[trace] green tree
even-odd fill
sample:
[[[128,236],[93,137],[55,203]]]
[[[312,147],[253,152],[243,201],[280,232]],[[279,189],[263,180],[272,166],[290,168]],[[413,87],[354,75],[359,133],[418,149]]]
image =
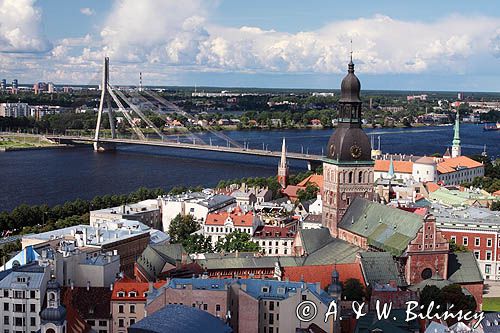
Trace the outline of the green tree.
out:
[[[449,242],[450,246],[450,250],[453,252],[469,252],[469,248],[468,250],[467,246],[461,245],[456,244],[455,241],[451,240]]]
[[[219,239],[216,245],[216,250],[219,252],[225,251],[224,252],[259,252],[259,247],[257,243],[251,241],[249,234],[244,232],[239,231],[235,231],[230,233],[223,238]]]
[[[297,191],[297,195],[300,202],[309,200],[314,199],[317,197],[317,193],[319,192],[319,187],[313,184],[308,184],[304,190],[301,189]]]
[[[190,235],[200,229],[199,223],[195,221],[192,215],[183,215],[179,214],[171,221],[168,232],[171,238],[170,243],[181,243],[188,239]]]
[[[185,250],[189,253],[209,253],[213,251],[211,242],[209,237],[206,237],[202,235],[198,234],[192,234],[183,240],[182,244]]]
[[[496,201],[492,203],[490,209],[490,210],[495,211],[500,211],[500,201]]]
[[[420,302],[423,307],[422,311],[425,313],[431,304],[433,302],[434,302],[431,314],[441,314],[449,308],[449,305],[453,304],[452,312],[455,313],[459,311],[467,312],[468,311],[475,311],[477,305],[473,296],[464,294],[460,285],[456,284],[451,284],[440,289],[435,286],[427,286],[420,292]],[[447,323],[452,324],[453,320]]]
[[[342,288],[342,300],[355,301],[359,301],[357,302],[363,301],[364,298],[366,294],[365,289],[363,285],[359,280],[354,278],[349,278],[351,279],[346,280]]]

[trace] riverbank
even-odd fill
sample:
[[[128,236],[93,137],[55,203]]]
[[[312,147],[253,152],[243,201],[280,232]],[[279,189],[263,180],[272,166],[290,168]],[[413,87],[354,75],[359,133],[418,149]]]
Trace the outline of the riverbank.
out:
[[[68,147],[68,145],[64,145],[52,142],[48,140],[42,136],[29,135],[9,134],[2,134],[0,137],[0,152],[4,152],[25,150],[29,150],[52,149],[57,148]]]

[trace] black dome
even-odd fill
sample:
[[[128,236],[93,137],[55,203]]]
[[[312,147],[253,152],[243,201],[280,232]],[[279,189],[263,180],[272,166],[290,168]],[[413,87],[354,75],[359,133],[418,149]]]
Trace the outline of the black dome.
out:
[[[354,73],[354,65],[351,60],[348,66],[348,73],[342,81],[341,86],[341,95],[340,102],[357,103],[361,102],[360,95],[361,85],[359,80]]]
[[[345,161],[371,161],[371,145],[368,137],[361,127],[338,127],[330,138],[327,147],[327,158],[334,160]]]
[[[66,316],[66,309],[65,307],[60,305],[58,308],[47,308],[43,310],[40,314],[40,317],[42,321],[55,322],[61,322],[65,320]]]

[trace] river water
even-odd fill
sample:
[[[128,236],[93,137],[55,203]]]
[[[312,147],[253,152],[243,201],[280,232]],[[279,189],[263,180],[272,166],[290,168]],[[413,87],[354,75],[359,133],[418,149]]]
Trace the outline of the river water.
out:
[[[278,161],[274,158],[258,157],[234,154],[139,146],[120,146],[116,152],[96,153],[89,147],[47,150],[23,151],[0,153],[0,210],[10,210],[21,203],[54,205],[78,198],[90,199],[97,195],[128,193],[142,186],[149,187],[160,187],[167,190],[177,185],[190,186],[202,185],[214,186],[222,179],[230,179],[255,176],[268,176],[275,175]],[[453,126],[403,129],[366,129],[367,134],[373,136],[376,146],[380,135],[382,152],[387,153],[402,153],[418,155],[443,153],[451,143],[453,135]],[[312,154],[321,154],[333,130],[274,130],[272,131],[230,131],[224,133],[242,144],[246,142],[250,148],[266,148],[270,150],[280,150],[282,138],[286,138],[288,151],[305,152]],[[500,157],[500,131],[484,132],[480,125],[461,125],[462,154],[481,154],[486,143],[489,156]],[[292,161],[291,166],[292,172],[306,169],[306,162]],[[211,136],[213,144],[226,144],[210,134],[199,134],[207,143]]]

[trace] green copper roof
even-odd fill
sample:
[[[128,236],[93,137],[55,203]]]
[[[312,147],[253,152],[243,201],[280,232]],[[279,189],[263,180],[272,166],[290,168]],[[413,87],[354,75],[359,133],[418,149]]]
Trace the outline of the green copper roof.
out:
[[[458,252],[454,253],[450,253],[448,260],[448,280],[453,283],[471,283],[482,282],[483,278],[473,253],[471,252],[465,252],[461,253]]]
[[[396,256],[401,255],[406,249],[408,244],[416,235],[422,226],[423,217],[419,215],[373,202],[357,197],[351,204],[340,222],[339,227],[346,230],[367,238],[369,245],[388,252]]]
[[[397,285],[402,286],[406,285],[406,284],[399,274],[397,265],[393,258],[392,254],[385,252],[362,252],[360,255],[360,260],[365,281],[370,285],[377,284],[387,284],[391,281],[396,281]]]
[[[346,165],[344,166],[352,165],[361,166],[359,165],[366,166],[364,165],[369,166],[373,165],[376,163],[372,160],[366,161],[359,161],[361,160],[355,161],[341,161],[328,158],[324,157],[322,160],[326,163],[338,165]]]

